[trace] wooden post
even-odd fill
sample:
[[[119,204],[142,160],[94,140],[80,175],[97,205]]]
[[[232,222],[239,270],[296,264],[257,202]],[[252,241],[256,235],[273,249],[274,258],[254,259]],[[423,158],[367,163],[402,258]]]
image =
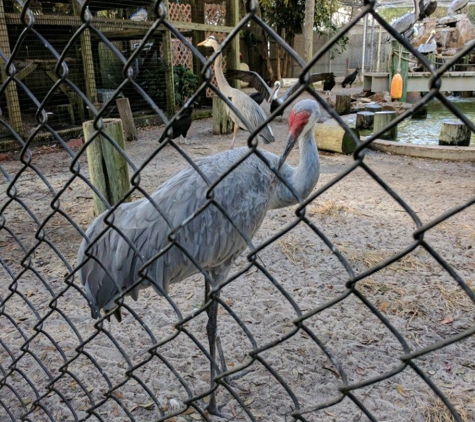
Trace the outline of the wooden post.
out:
[[[171,36],[171,32],[167,30],[168,31],[162,31],[162,44],[163,60],[165,67],[166,101],[167,99],[167,113],[169,116],[173,116],[176,110],[175,103],[175,99],[173,63],[172,41]],[[165,0],[165,5],[168,10],[169,5],[167,0]]]
[[[107,138],[102,135],[98,135],[94,139],[87,147],[87,155],[90,178],[91,182],[102,195],[109,204],[105,203],[93,192],[94,209],[95,215],[99,215],[113,205],[123,198],[130,188],[127,162],[124,157],[110,142]],[[106,134],[117,143],[122,150],[125,150],[125,145],[122,121],[119,119],[103,119],[104,126],[102,132]],[[93,126],[93,121],[88,121],[83,123],[83,129],[86,143],[96,132]],[[129,202],[131,197],[127,197],[124,202]]]
[[[90,30],[87,29],[80,34],[81,53],[84,72],[84,81],[86,90],[86,94],[89,99],[94,105],[98,105],[97,95],[97,91],[94,68],[94,61],[92,51],[92,47]],[[81,10],[81,6],[78,1],[70,0],[70,2],[75,16],[80,16]],[[89,109],[89,117],[93,118],[94,116],[93,111]],[[81,102],[79,106],[83,107],[82,100]]]
[[[5,92],[8,110],[8,119],[11,126],[19,136],[23,136],[23,126],[20,105],[16,84],[13,80],[8,83]],[[7,57],[11,56],[10,46],[7,26],[5,16],[4,2],[0,0],[0,50],[2,50]],[[0,64],[1,72],[1,81],[3,85],[7,78],[7,74],[3,60]]]
[[[351,110],[350,103],[351,105],[351,96],[346,94],[342,95],[338,94],[336,95],[335,110],[339,115],[342,115],[349,114]]]
[[[380,112],[376,112],[374,118],[373,132],[376,132],[384,128],[394,119],[399,115],[396,111],[382,111]],[[380,139],[391,140],[397,140],[397,125],[392,128],[387,130],[379,136]]]
[[[366,111],[359,111],[361,112],[357,112],[356,121],[356,129],[361,130],[367,129],[371,129],[373,127],[374,119],[374,115],[376,115],[372,112]]]
[[[471,133],[469,128],[460,120],[455,120],[447,119],[442,121],[442,126],[441,131],[439,137],[439,145],[466,146],[470,146],[470,141]]]
[[[122,121],[124,129],[125,137],[127,141],[135,141],[137,138],[137,131],[133,117],[131,108],[130,103],[128,98],[119,98],[115,100],[118,108],[120,118]]]
[[[401,76],[403,81],[403,89],[402,96],[398,101],[405,102],[406,100],[408,76],[409,52],[403,47],[395,40],[392,43],[392,51],[390,55],[390,65],[389,82],[388,91],[390,91],[391,82],[394,75],[398,72]]]
[[[224,102],[218,97],[214,96],[212,99],[212,104],[213,126],[213,134],[225,134],[229,133],[233,131],[234,125],[233,121],[228,116]]]
[[[369,104],[365,106],[365,110],[369,112],[373,112],[373,113],[377,112],[382,111],[382,107],[380,104],[372,103],[374,104]]]
[[[239,65],[240,61],[239,57],[240,53],[240,36],[238,32],[230,44],[226,56],[227,68],[234,69],[239,69]],[[239,0],[226,0],[226,23],[228,26],[235,27],[239,24]],[[236,88],[240,88],[239,81],[236,79],[232,82],[232,86]]]
[[[415,111],[411,116],[412,119],[423,119],[427,118],[428,110],[428,109],[427,105],[424,105],[424,106]]]
[[[356,146],[350,134],[347,132],[340,126],[331,121],[320,124],[315,124],[314,133],[316,144],[319,150],[322,150],[347,154],[353,153],[356,148]],[[359,132],[354,129],[349,129],[355,133],[359,140]]]

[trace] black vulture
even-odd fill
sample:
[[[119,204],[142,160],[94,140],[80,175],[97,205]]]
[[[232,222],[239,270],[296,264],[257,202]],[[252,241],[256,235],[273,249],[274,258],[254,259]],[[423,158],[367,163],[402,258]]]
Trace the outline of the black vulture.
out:
[[[168,133],[171,133],[171,139],[175,139],[180,136],[184,138],[186,144],[188,144],[186,137],[192,122],[192,117],[193,105],[188,105],[185,109],[181,110],[177,118],[171,125],[171,129],[165,130],[160,139],[159,138],[159,143],[163,142],[167,136]]]
[[[341,85],[344,89],[347,86],[345,85],[349,85],[351,89],[352,84],[355,80],[359,70],[359,68],[357,67],[354,72],[346,76]]]

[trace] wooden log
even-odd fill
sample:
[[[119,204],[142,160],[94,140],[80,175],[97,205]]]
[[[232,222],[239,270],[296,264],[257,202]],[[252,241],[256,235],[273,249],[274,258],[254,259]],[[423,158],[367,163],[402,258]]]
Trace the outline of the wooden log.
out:
[[[411,116],[412,119],[427,119],[428,109],[427,105],[424,105],[424,106],[413,112],[413,113]]]
[[[365,106],[365,109],[366,111],[375,113],[381,111],[382,111],[382,106],[379,104],[373,103]]]
[[[124,157],[104,135],[97,135],[87,147],[87,155],[90,178],[91,182],[102,196],[106,202],[93,192],[94,211],[95,215],[99,215],[124,197],[130,188],[127,162]],[[106,134],[117,143],[122,150],[125,150],[125,145],[122,121],[119,119],[103,119],[104,126],[101,132]],[[93,121],[85,121],[83,127],[85,142],[89,141],[96,132],[93,126]],[[127,197],[123,202],[129,202],[131,197]]]
[[[130,105],[129,98],[116,98],[116,104],[118,108],[120,119],[122,120],[126,141],[135,141],[137,138],[137,131],[133,117],[132,111]]]
[[[469,146],[470,142],[471,133],[469,128],[460,120],[455,120],[447,119],[442,121],[442,126],[441,131],[439,137],[439,145],[464,146]]]
[[[356,121],[356,129],[360,130],[365,129],[372,129],[374,122],[374,114],[373,112],[365,111],[359,111],[361,112],[357,112]]]
[[[350,102],[351,104],[351,96],[346,94],[341,95],[337,93],[336,98],[335,106],[335,110],[339,115],[343,115],[348,114],[351,112]]]
[[[213,126],[213,134],[227,134],[233,131],[234,125],[233,121],[229,117],[227,113],[225,104],[221,99],[216,96],[212,98],[212,104]]]
[[[373,132],[377,132],[382,129],[386,127],[390,122],[398,116],[398,113],[395,111],[382,111],[380,112],[376,112],[374,118]],[[397,125],[389,129],[382,133],[379,137],[380,139],[391,140],[397,140]]]
[[[314,130],[314,134],[317,147],[321,150],[346,154],[352,154],[356,148],[356,145],[351,136],[351,135],[336,123],[331,121],[320,124],[316,124]],[[359,140],[359,132],[354,129],[350,129],[356,136]]]

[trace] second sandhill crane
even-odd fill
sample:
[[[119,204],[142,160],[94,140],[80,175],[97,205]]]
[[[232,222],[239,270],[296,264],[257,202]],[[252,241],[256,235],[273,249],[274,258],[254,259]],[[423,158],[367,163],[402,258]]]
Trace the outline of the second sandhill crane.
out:
[[[228,115],[234,123],[234,131],[231,145],[231,149],[234,147],[235,141],[239,128],[252,132],[258,127],[265,122],[266,116],[262,108],[251,98],[243,92],[230,86],[223,74],[222,61],[222,54],[220,51],[215,60],[214,69],[216,79],[218,87],[221,92],[243,116],[245,120],[244,122],[227,104],[225,105]],[[271,127],[267,123],[259,133],[259,138],[266,143],[270,143],[275,141]],[[205,40],[197,45],[200,46],[210,47],[219,52],[221,47],[214,36],[210,36]]]
[[[250,155],[247,146],[226,151],[196,161],[199,171],[190,165],[165,182],[149,197],[130,203],[123,203],[114,210],[105,212],[95,219],[87,231],[78,253],[77,262],[79,277],[84,287],[94,319],[100,317],[101,310],[114,314],[120,319],[120,304],[128,294],[136,301],[140,290],[152,286],[160,295],[167,294],[170,284],[178,283],[203,270],[205,274],[207,291],[206,302],[208,316],[207,331],[211,359],[210,380],[213,387],[216,370],[216,347],[219,337],[217,330],[218,301],[211,300],[210,289],[219,287],[227,278],[235,259],[247,248],[253,249],[251,242],[269,210],[286,207],[301,202],[309,195],[317,183],[320,172],[319,156],[314,137],[314,126],[321,113],[315,100],[298,101],[289,115],[289,134],[284,152],[280,157],[265,150],[259,150],[266,162],[255,154]],[[284,163],[297,142],[299,146],[300,162],[296,168]],[[207,409],[210,413],[219,414],[213,392]],[[212,187],[232,165],[235,169]],[[280,171],[281,178],[277,177],[272,169]],[[219,297],[219,290],[214,292],[214,298]]]

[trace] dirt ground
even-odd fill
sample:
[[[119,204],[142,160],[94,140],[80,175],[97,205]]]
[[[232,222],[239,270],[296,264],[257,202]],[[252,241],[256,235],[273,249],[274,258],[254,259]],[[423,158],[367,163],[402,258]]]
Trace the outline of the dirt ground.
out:
[[[354,293],[342,298],[350,275],[330,249],[307,224],[301,223],[260,252],[258,261],[280,286],[276,285],[255,265],[222,289],[221,296],[233,313],[243,321],[259,348],[277,342],[257,355],[249,355],[254,348],[245,332],[225,308],[219,310],[220,333],[229,370],[249,365],[252,371],[232,383],[233,394],[220,385],[216,396],[228,421],[291,421],[290,413],[306,408],[305,421],[370,421],[349,397],[341,397],[342,384],[363,384],[351,393],[378,421],[451,421],[445,407],[416,371],[421,371],[450,400],[464,421],[475,421],[475,340],[473,336],[411,360],[413,366],[402,367],[403,341],[410,351],[422,350],[466,331],[475,325],[474,303],[428,250],[433,250],[450,265],[457,277],[473,288],[475,281],[475,206],[468,207],[424,233],[425,249],[419,245],[401,259],[375,272],[370,269],[413,245],[416,226],[408,212],[372,178],[371,172],[380,177],[424,225],[475,197],[474,163],[438,161],[387,155],[367,150],[364,161],[367,170],[359,166],[350,171],[353,157],[320,152],[321,172],[316,190],[321,192],[307,207],[307,217],[346,258],[359,281],[355,287],[401,336],[399,340]],[[2,218],[0,229],[1,260],[0,357],[2,374],[15,362],[6,384],[1,384],[0,420],[19,418],[40,395],[42,407],[37,407],[29,419],[67,421],[84,418],[94,402],[96,412],[90,420],[119,421],[154,421],[161,415],[185,408],[183,401],[208,389],[208,362],[190,336],[175,331],[174,324],[196,312],[203,303],[204,279],[198,275],[170,288],[170,295],[180,313],[150,289],[142,291],[137,303],[128,297],[122,324],[111,322],[98,336],[77,279],[73,287],[64,283],[64,276],[73,269],[81,237],[75,225],[85,230],[93,220],[91,192],[79,177],[73,177],[72,157],[61,148],[39,147],[25,166],[14,153],[11,160],[2,162],[1,192]],[[184,151],[194,159],[228,149],[232,135],[213,135],[211,118],[193,122]],[[184,158],[169,146],[149,161],[141,173],[140,186],[150,193],[187,163]],[[138,169],[153,154],[163,127],[141,128],[137,142],[127,144],[127,154]],[[254,241],[260,245],[296,219],[292,208],[270,211]],[[262,147],[280,156],[286,142],[288,107],[282,122],[272,122],[277,142]],[[185,329],[206,346],[205,312],[186,322]],[[334,358],[333,363],[307,332],[292,323],[301,313],[306,314],[322,309],[304,320],[305,326]],[[202,420],[194,408],[190,408],[169,421]],[[234,263],[233,274],[247,265],[245,253]],[[87,177],[86,156],[78,157],[82,177]],[[7,188],[6,174],[16,178],[14,190]],[[244,146],[247,133],[240,131],[236,145]],[[299,151],[293,151],[288,162],[298,164]],[[332,406],[312,411],[315,406],[334,401]],[[384,379],[376,383],[363,383],[380,376]],[[132,310],[144,321],[141,325],[133,316]],[[119,384],[107,398],[103,393]],[[293,306],[279,288],[293,298]],[[132,367],[134,377],[125,376]],[[249,411],[245,413],[237,398]]]

